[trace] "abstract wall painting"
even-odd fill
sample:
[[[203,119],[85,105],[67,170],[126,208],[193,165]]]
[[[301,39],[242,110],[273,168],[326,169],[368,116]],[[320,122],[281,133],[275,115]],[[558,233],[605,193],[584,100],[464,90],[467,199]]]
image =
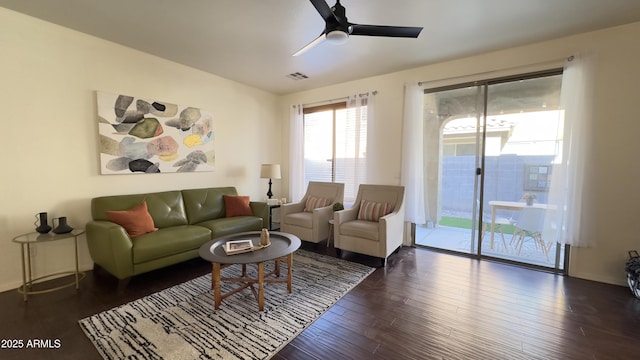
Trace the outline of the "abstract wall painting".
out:
[[[213,117],[211,113],[198,108],[139,98],[131,96],[114,94],[98,91],[97,95],[101,169],[101,174],[124,174],[190,172],[214,171],[215,163]]]

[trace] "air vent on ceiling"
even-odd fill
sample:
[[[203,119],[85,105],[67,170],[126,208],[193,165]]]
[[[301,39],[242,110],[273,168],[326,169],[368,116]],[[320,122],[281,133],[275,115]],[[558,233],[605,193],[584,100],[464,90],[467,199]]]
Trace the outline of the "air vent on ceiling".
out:
[[[295,73],[288,74],[287,77],[294,80],[298,80],[307,79],[308,77],[308,76],[304,74],[299,72],[295,72]]]

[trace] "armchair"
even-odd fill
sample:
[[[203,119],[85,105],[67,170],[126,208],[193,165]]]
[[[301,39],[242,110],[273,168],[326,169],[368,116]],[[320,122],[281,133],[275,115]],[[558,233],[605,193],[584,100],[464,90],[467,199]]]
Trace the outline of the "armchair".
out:
[[[386,259],[402,245],[404,232],[404,186],[376,185],[360,185],[354,206],[350,209],[334,212],[334,245],[339,251],[344,250],[381,258],[383,267],[386,265]]]
[[[318,243],[328,238],[329,224],[329,220],[333,218],[333,204],[337,202],[343,202],[344,192],[344,184],[340,183],[314,182],[312,180],[308,185],[306,193],[300,202],[281,205],[280,209],[281,219],[281,231],[293,234],[297,236],[302,240],[314,243]]]
[[[530,206],[525,206],[521,211],[515,224],[516,227],[514,231],[513,239],[516,239],[515,249],[517,249],[517,255],[520,256],[525,239],[529,237],[533,240],[535,247],[540,249],[549,261],[549,253],[552,244],[544,241],[542,237],[546,212],[546,208],[541,208]]]

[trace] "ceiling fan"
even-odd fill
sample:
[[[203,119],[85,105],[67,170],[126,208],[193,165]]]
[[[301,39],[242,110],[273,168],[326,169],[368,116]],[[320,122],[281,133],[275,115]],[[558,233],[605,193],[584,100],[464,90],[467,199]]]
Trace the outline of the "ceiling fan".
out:
[[[391,37],[417,38],[423,28],[419,27],[390,26],[374,25],[364,25],[352,23],[348,21],[345,13],[345,9],[338,0],[334,6],[330,8],[324,0],[310,0],[310,1],[324,20],[326,25],[324,31],[314,40],[293,54],[292,56],[297,56],[302,54],[308,50],[326,40],[338,44],[344,43],[350,35],[376,36]]]

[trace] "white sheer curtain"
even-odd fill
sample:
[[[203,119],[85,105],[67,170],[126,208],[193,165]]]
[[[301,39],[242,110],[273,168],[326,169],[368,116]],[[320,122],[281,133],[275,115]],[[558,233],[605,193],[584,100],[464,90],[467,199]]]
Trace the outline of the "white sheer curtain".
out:
[[[375,125],[375,91],[370,93],[356,94],[349,97],[347,103],[347,110],[346,123],[342,132],[339,125],[336,129],[336,158],[352,161],[354,163],[345,163],[341,170],[344,171],[344,182],[345,186],[344,195],[344,200],[345,206],[352,206],[356,198],[359,185],[368,182],[368,162],[367,158],[371,156],[372,145],[369,140]]]
[[[426,223],[426,219],[424,169],[424,152],[423,141],[424,137],[423,128],[423,88],[416,83],[407,83],[405,86],[403,131],[401,184],[405,186],[405,221],[421,225]]]
[[[304,195],[305,191],[304,174],[304,148],[303,144],[304,136],[303,131],[304,127],[303,118],[303,105],[292,105],[290,112],[290,128],[289,175],[289,193],[290,201],[295,202],[299,201]]]
[[[375,99],[376,91],[352,95],[347,98],[347,107],[342,116],[336,117],[335,130],[335,152],[334,157],[335,181],[345,183],[344,202],[346,207],[352,206],[360,184],[366,183],[369,178],[368,174],[367,157],[371,157],[373,146],[369,141],[375,122]],[[292,201],[297,202],[303,197],[306,190],[304,161],[304,113],[302,105],[292,105],[290,116],[290,155],[289,178],[289,195]]]
[[[424,170],[424,133],[423,126],[424,122],[423,115],[423,89],[418,83],[405,83],[404,102],[403,129],[402,138],[402,153],[401,184],[405,186],[405,218],[406,230],[410,229],[411,222],[419,226],[426,223],[425,191]],[[407,233],[403,240],[403,245],[408,246],[412,246],[414,241]]]
[[[384,149],[384,144],[377,144],[375,139],[379,138],[376,134],[376,124],[375,117],[376,97],[377,91],[372,91],[365,94],[360,94],[361,98],[361,103],[364,102],[364,106],[366,106],[366,129],[367,127],[366,136],[366,157],[370,159],[375,159],[378,158],[378,152]],[[373,162],[370,160],[367,161],[368,166],[366,168],[364,174],[363,179],[361,183],[369,183],[371,179],[377,178],[375,172],[377,167],[368,165]]]
[[[573,56],[568,59],[563,71],[561,95],[561,120],[563,137],[558,143],[560,156],[552,170],[552,177],[549,192],[549,203],[553,211],[548,211],[543,232],[543,238],[547,240],[578,247],[585,247],[589,246],[585,237],[581,236],[582,205],[586,164],[590,151],[592,119],[592,96],[593,58],[581,56]]]

